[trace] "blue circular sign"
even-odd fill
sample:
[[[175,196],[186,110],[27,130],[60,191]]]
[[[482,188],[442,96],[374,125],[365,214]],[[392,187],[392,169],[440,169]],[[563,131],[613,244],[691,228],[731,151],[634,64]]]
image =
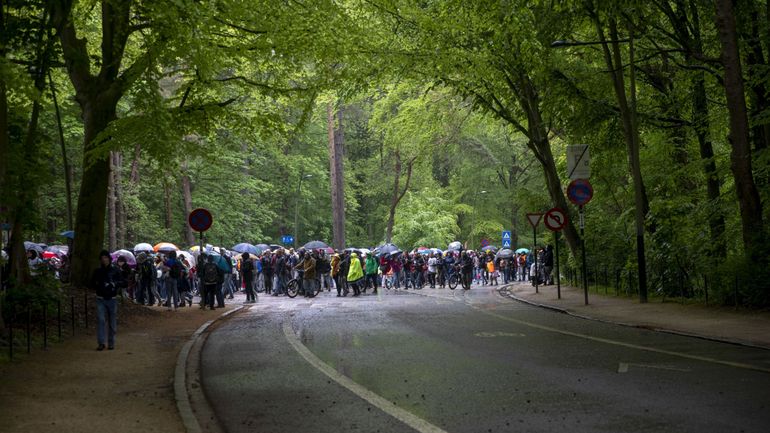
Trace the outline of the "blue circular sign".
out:
[[[573,203],[579,206],[583,206],[591,200],[593,196],[593,189],[589,181],[584,179],[576,179],[570,183],[567,189],[567,195],[569,200]]]
[[[209,229],[213,222],[213,218],[211,214],[207,209],[199,208],[194,210],[189,214],[188,219],[188,223],[192,229],[199,232],[203,232]]]

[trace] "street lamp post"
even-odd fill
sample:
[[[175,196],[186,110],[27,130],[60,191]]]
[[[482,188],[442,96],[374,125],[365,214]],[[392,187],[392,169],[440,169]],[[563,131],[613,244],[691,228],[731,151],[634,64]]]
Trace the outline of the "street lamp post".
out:
[[[621,118],[624,122],[624,127],[629,155],[629,163],[632,174],[635,202],[635,220],[637,244],[637,261],[640,303],[647,303],[647,285],[645,249],[644,245],[645,195],[641,174],[639,148],[639,136],[637,118],[637,112],[634,46],[633,30],[629,29],[631,37],[624,39],[617,39],[605,40],[604,33],[600,32],[601,41],[569,41],[561,40],[555,41],[551,44],[551,48],[591,45],[602,45],[606,63],[612,76],[620,110]],[[617,48],[617,43],[629,43],[629,67],[630,102],[626,100],[626,93],[619,50]],[[615,52],[611,53],[608,44],[613,44]],[[613,53],[619,65],[613,65]],[[612,36],[616,36],[616,29],[613,28]]]
[[[300,174],[298,184],[297,192],[295,200],[295,222],[294,244],[296,250],[299,244],[299,204],[301,192],[302,179],[314,177],[312,174]]]

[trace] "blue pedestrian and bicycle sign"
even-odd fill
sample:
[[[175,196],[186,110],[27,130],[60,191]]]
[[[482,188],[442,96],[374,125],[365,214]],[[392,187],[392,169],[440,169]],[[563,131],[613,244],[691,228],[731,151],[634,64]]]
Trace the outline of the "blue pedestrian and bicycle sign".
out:
[[[502,231],[502,248],[510,248],[511,246],[511,231]]]
[[[567,195],[569,200],[576,205],[582,206],[588,203],[593,198],[593,189],[589,181],[584,179],[576,179],[570,183],[567,189]]]
[[[282,243],[286,245],[295,243],[294,242],[294,237],[290,235],[286,235],[282,236]]]

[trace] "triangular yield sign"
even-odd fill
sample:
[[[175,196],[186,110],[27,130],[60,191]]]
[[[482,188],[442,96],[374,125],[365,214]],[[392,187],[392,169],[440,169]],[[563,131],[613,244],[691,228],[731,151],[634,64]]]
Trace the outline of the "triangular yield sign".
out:
[[[527,214],[527,218],[534,229],[535,228],[536,228],[540,221],[542,217],[542,213],[529,213]]]

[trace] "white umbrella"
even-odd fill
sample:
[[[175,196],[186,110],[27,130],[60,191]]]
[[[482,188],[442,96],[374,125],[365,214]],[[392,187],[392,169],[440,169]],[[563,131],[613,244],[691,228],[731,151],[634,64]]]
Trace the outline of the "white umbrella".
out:
[[[177,251],[177,256],[179,259],[183,258],[187,259],[190,265],[192,266],[196,266],[197,261],[193,254],[189,252],[185,251]]]
[[[147,252],[151,253],[154,251],[152,245],[148,243],[140,243],[136,245],[135,245],[133,249],[135,253],[142,252]]]

